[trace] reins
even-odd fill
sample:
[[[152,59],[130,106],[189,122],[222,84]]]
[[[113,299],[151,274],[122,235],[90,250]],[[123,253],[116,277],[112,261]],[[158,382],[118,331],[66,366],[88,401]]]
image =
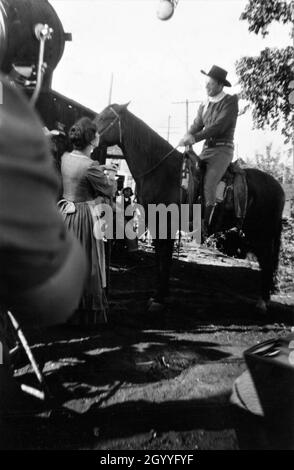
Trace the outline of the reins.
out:
[[[169,152],[158,162],[152,167],[145,172],[142,173],[138,175],[136,175],[136,178],[142,178],[150,174],[151,173],[161,165],[171,154],[179,148],[179,144],[178,146],[174,148]]]

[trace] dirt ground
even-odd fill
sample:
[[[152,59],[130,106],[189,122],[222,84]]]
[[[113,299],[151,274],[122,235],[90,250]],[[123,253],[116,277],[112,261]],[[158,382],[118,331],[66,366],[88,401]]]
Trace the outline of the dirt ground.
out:
[[[236,260],[207,249],[187,245],[181,249],[179,256],[175,253],[171,280],[172,292],[168,307],[163,313],[151,314],[147,312],[147,303],[156,283],[153,252],[147,247],[141,248],[139,260],[133,261],[128,258],[113,259],[111,269],[110,310],[108,324],[94,330],[65,326],[44,331],[29,332],[28,336],[35,356],[42,365],[53,400],[42,407],[5,410],[2,426],[5,430],[0,447],[8,449],[136,449],[185,450],[257,448],[261,445],[252,430],[257,430],[259,424],[233,409],[229,400],[233,382],[246,368],[242,353],[249,347],[264,340],[286,335],[290,332],[294,318],[294,292],[289,287],[272,298],[268,314],[264,318],[254,310],[259,284],[259,271],[253,262]],[[22,383],[34,385],[34,376],[26,358],[20,354],[16,360],[16,379]]]

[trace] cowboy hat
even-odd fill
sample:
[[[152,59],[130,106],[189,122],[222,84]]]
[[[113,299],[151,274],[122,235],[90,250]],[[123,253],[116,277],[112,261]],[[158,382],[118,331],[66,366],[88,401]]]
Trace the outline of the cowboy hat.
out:
[[[230,87],[232,86],[230,82],[227,79],[226,81],[227,71],[215,65],[213,65],[208,73],[204,72],[206,71],[201,70],[201,73],[214,79],[220,82],[225,86]]]

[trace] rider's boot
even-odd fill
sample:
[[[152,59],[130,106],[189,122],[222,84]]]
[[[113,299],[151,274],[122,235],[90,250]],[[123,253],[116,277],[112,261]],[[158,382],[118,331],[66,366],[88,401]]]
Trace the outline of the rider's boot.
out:
[[[205,208],[204,213],[204,217],[202,227],[202,243],[208,238],[211,233],[210,232],[210,226],[212,219],[215,207],[215,205],[207,205]]]

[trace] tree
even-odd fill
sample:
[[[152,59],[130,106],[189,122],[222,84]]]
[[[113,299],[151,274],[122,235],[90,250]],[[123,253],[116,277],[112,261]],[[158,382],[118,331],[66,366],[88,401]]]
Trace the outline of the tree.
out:
[[[278,151],[274,153],[272,148],[272,144],[266,145],[265,153],[255,152],[255,161],[247,160],[247,164],[252,167],[255,167],[270,174],[275,178],[281,183],[293,183],[293,176],[291,172],[291,168],[287,164],[282,161],[282,157],[280,152]],[[293,150],[289,149],[288,154],[289,159]]]
[[[267,127],[274,131],[281,125],[283,135],[285,136],[287,142],[289,142],[292,136],[294,121],[294,110],[293,101],[290,97],[293,86],[294,74],[294,48],[290,45],[284,49],[272,48],[265,48],[257,57],[242,57],[236,64],[236,69],[242,89],[242,96],[253,104],[253,118],[255,127],[262,129]],[[274,0],[250,0],[242,14],[240,19],[249,23],[249,31],[265,36],[269,33],[268,28],[272,22],[277,21],[283,24],[290,25],[294,16],[294,9],[290,3]]]

